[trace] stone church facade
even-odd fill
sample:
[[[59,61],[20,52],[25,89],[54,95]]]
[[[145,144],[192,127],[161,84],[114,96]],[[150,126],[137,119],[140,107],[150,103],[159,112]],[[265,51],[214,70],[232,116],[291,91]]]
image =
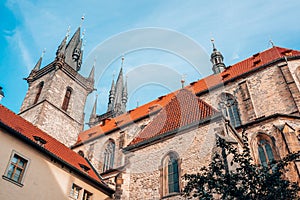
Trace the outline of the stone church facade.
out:
[[[221,137],[239,147],[243,146],[241,138],[242,134],[246,134],[249,139],[251,150],[255,163],[265,165],[274,159],[279,159],[292,152],[300,151],[300,117],[299,113],[300,105],[300,51],[274,46],[264,51],[257,53],[246,59],[231,66],[226,66],[223,61],[223,57],[214,44],[211,58],[213,74],[190,84],[181,89],[160,97],[148,103],[126,112],[127,94],[127,85],[123,77],[123,65],[116,82],[112,81],[107,112],[101,115],[97,114],[96,101],[90,117],[88,130],[83,130],[83,112],[87,95],[94,90],[94,67],[87,78],[83,77],[79,72],[82,60],[80,32],[80,27],[70,40],[66,36],[57,50],[55,61],[41,68],[41,59],[36,65],[27,79],[29,88],[21,108],[20,115],[90,161],[94,167],[109,186],[115,190],[115,199],[181,199],[180,190],[185,186],[180,177],[186,173],[196,173],[203,166],[209,163],[215,148],[216,137]],[[300,162],[296,162],[291,165],[286,177],[294,181],[299,181],[300,175]]]

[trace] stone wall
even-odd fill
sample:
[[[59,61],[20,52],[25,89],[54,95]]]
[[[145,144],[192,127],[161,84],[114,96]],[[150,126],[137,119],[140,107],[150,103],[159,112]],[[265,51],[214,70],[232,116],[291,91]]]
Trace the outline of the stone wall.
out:
[[[212,156],[212,151],[215,145],[215,128],[220,127],[220,122],[215,122],[210,124],[204,125],[196,129],[190,130],[182,134],[178,134],[173,137],[139,149],[126,155],[128,157],[129,163],[123,176],[124,182],[128,185],[124,185],[122,199],[159,199],[163,196],[162,191],[162,182],[161,171],[163,158],[170,152],[175,152],[178,154],[180,161],[180,170],[179,174],[182,175],[186,173],[195,173],[199,171],[201,167],[208,164]],[[178,195],[168,198],[170,199],[175,199],[182,198]],[[184,187],[181,181],[180,188]]]
[[[84,124],[84,109],[87,96],[89,92],[84,86],[80,84],[60,69],[58,70],[53,70],[47,73],[35,81],[31,82],[27,93],[22,105],[20,115],[63,143],[68,146],[70,146],[76,142],[78,134],[83,130]],[[66,111],[62,110],[62,106],[66,91],[68,87],[72,88],[71,96],[68,107]],[[33,105],[38,89],[38,85],[44,80],[44,86],[42,89],[38,102]]]

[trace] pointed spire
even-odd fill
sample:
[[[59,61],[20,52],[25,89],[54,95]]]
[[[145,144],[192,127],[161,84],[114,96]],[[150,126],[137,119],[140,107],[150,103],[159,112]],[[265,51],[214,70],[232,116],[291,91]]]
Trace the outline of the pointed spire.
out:
[[[211,41],[213,46],[213,51],[211,55],[211,61],[213,65],[213,70],[214,74],[217,74],[225,70],[226,68],[225,64],[223,62],[224,57],[223,56],[220,51],[219,52],[215,46],[214,40],[212,37]]]
[[[40,69],[42,61],[42,59],[44,55],[46,50],[44,49],[41,56],[33,69],[33,71],[38,71]]]
[[[69,36],[70,30],[70,26],[69,26],[66,34],[64,38],[58,48],[56,54],[56,56],[61,58],[65,58],[66,44]]]
[[[98,96],[97,94],[95,100],[92,111],[91,116],[96,116],[97,102]]]
[[[66,46],[65,60],[67,64],[73,68],[74,70],[79,71],[81,66],[82,53],[81,49],[82,45],[82,41],[80,37],[80,34],[81,30],[79,26],[76,31]]]
[[[121,84],[121,82],[123,86],[123,72],[124,58],[125,60],[124,56],[122,56],[121,61],[121,66],[119,74],[117,80],[116,84],[118,85],[118,83]]]
[[[115,88],[114,77],[114,73],[113,76],[112,82],[111,86],[111,89],[109,93],[109,100],[108,107],[107,111],[110,112],[108,111],[112,111],[114,110],[114,106],[115,92]]]
[[[114,94],[115,92],[115,87],[114,78],[114,74],[113,77],[111,87],[110,94]]]
[[[96,57],[94,60],[93,66],[90,72],[88,79],[92,81],[93,83],[94,81],[95,68],[96,62]]]
[[[126,75],[125,83],[123,89],[122,100],[123,106],[124,104],[126,109],[126,104],[128,99],[127,84],[127,80],[128,78]]]
[[[92,125],[95,123],[97,116],[96,112],[97,110],[97,103],[98,95],[96,94],[95,102],[94,103],[91,114],[90,113],[89,124]]]

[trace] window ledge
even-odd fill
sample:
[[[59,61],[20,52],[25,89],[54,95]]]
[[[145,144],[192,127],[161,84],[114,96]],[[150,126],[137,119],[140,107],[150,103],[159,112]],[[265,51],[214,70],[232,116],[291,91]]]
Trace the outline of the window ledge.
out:
[[[2,177],[3,179],[12,183],[20,187],[23,187],[23,184],[19,182],[17,182],[10,178],[4,175]]]
[[[167,194],[166,195],[161,198],[163,199],[171,197],[180,195],[180,193],[178,192],[175,192]]]

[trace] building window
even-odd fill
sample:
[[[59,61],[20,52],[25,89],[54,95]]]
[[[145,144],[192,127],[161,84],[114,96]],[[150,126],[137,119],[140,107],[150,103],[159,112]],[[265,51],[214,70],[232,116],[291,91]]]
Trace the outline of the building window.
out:
[[[21,184],[22,184],[25,172],[28,165],[28,159],[26,159],[18,154],[14,152],[13,153],[7,169],[4,176],[3,175],[4,180],[6,178],[16,183]]]
[[[178,160],[179,160],[175,153],[169,153],[165,158],[163,161],[163,182],[162,180],[163,188],[163,196],[165,196],[174,193],[178,193],[180,192],[179,187],[179,165]]]
[[[261,165],[266,166],[264,167],[268,166],[268,163],[272,163],[270,162],[274,161],[274,155],[270,144],[267,140],[263,139],[262,139],[258,141],[258,153]]]
[[[64,97],[64,100],[62,105],[62,109],[65,111],[67,111],[71,96],[72,90],[70,87],[68,87]]]
[[[70,197],[74,199],[78,199],[79,197],[80,191],[82,188],[73,183],[72,186],[70,193]]]
[[[92,196],[93,194],[85,190],[84,191],[82,200],[91,200],[92,198]]]
[[[219,107],[222,111],[223,115],[229,119],[231,123],[234,127],[237,127],[241,125],[241,122],[238,107],[238,103],[233,95],[226,93],[222,93],[220,97]]]
[[[34,104],[36,104],[37,103],[41,93],[42,89],[44,85],[44,84],[43,80],[42,83],[41,81],[37,87],[37,91],[33,105]]]
[[[103,172],[113,168],[114,160],[115,149],[115,145],[114,141],[110,140],[109,141],[109,142],[106,147],[104,151],[104,159],[103,168]]]

